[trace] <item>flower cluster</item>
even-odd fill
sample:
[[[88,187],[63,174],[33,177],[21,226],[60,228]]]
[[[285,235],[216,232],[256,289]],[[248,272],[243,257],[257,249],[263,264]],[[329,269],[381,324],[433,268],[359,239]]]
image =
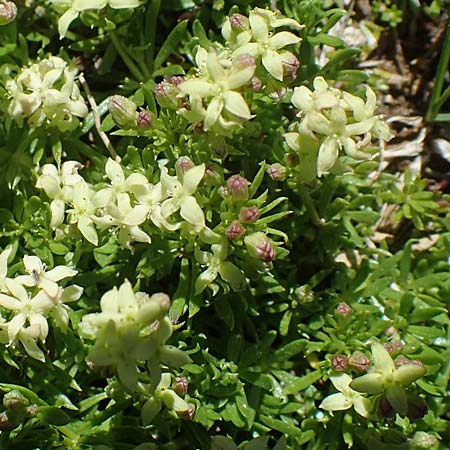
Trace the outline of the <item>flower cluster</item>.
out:
[[[82,288],[76,285],[72,285],[65,288],[61,287],[58,282],[76,275],[77,271],[65,266],[57,266],[48,271],[38,256],[24,256],[23,263],[26,274],[20,275],[13,278],[8,278],[8,259],[12,257],[13,252],[12,247],[8,247],[0,255],[0,305],[2,309],[2,315],[0,325],[0,339],[10,345],[20,342],[29,356],[40,361],[45,361],[44,353],[38,345],[38,341],[44,344],[49,331],[48,318],[52,317],[60,327],[65,328],[69,323],[68,307],[66,303],[78,300],[83,292]]]
[[[292,19],[283,18],[272,11],[256,8],[250,12],[248,18],[239,14],[234,14],[226,20],[222,28],[222,33],[226,41],[224,47],[208,48],[198,47],[195,55],[196,70],[193,76],[186,78],[174,77],[159,84],[155,91],[157,99],[161,106],[174,109],[191,123],[202,123],[204,130],[227,136],[253,117],[249,106],[243,94],[243,90],[259,90],[263,84],[260,77],[281,82],[286,78],[294,79],[299,62],[295,56],[283,47],[299,43],[301,39],[292,33],[285,31],[274,34],[273,30],[279,27],[290,27],[298,30],[303,27]]]
[[[406,387],[426,374],[426,370],[421,362],[408,360],[401,355],[394,362],[387,348],[393,346],[374,343],[371,348],[374,367],[367,373],[354,379],[346,373],[341,373],[330,377],[334,386],[339,392],[326,397],[320,404],[320,408],[330,411],[346,410],[352,407],[363,417],[369,417],[373,408],[373,403],[365,396],[380,394],[376,401],[380,413],[385,416],[395,411],[402,416],[409,414],[410,405],[422,399],[407,394]],[[333,368],[336,372],[346,370],[348,364],[354,370],[358,371],[367,370],[370,365],[369,359],[359,352],[355,352],[349,359],[342,355],[332,359]]]
[[[281,17],[274,12],[266,9],[256,8],[249,13],[248,18],[240,14],[234,14],[225,21],[222,27],[222,34],[228,43],[232,51],[232,58],[244,54],[248,54],[261,61],[264,68],[274,79],[282,81],[287,71],[289,74],[289,66],[298,65],[298,61],[294,54],[284,49],[287,46],[300,43],[301,39],[291,32],[283,31],[276,33],[273,30],[280,27],[289,27],[298,31],[304,27],[293,19]]]
[[[81,165],[73,161],[64,162],[60,171],[53,165],[45,165],[37,182],[37,187],[43,189],[52,201],[50,205],[52,213],[51,224],[54,229],[61,226],[67,213],[69,224],[74,224],[85,238],[94,245],[98,245],[98,236],[97,229],[114,229],[118,231],[118,239],[122,246],[130,248],[132,242],[150,243],[151,239],[148,233],[142,230],[141,226],[149,220],[158,228],[173,231],[179,229],[183,223],[194,232],[202,229],[205,225],[204,215],[195,198],[194,194],[204,174],[204,165],[196,166],[178,176],[170,176],[166,167],[161,166],[160,181],[155,184],[150,183],[146,177],[139,173],[133,173],[126,177],[120,164],[109,158],[104,169],[108,180],[107,186],[97,190],[77,173]],[[179,212],[180,220],[174,219],[176,212]]]
[[[160,376],[160,362],[170,367],[179,367],[192,361],[187,355],[175,347],[165,344],[172,333],[172,324],[167,315],[171,303],[167,294],[159,293],[150,296],[142,292],[134,293],[130,283],[126,280],[119,289],[115,287],[103,295],[100,302],[101,312],[84,315],[79,325],[80,334],[88,339],[96,340],[89,353],[88,360],[95,366],[107,366],[116,369],[120,380],[130,391],[134,391],[137,387],[139,376],[138,366],[145,363],[152,376],[159,380]]]
[[[22,68],[16,78],[7,82],[6,87],[11,99],[8,110],[9,114],[21,125],[26,118],[29,125],[34,126],[46,125],[51,127],[55,127],[64,132],[73,130],[79,125],[79,118],[87,116],[88,110],[75,80],[78,70],[57,56],[50,56],[28,67]]]
[[[330,87],[323,77],[316,77],[313,82],[314,92],[304,86],[296,87],[292,96],[292,103],[299,111],[298,115],[300,122],[293,124],[293,131],[284,135],[288,146],[298,154],[302,168],[300,178],[307,181],[330,171],[336,166],[341,149],[349,157],[359,160],[370,159],[371,155],[367,150],[371,143],[373,137],[386,141],[390,140],[392,136],[387,125],[375,114],[376,104],[376,95],[370,88],[366,86],[366,102],[361,98],[344,91]]]
[[[140,4],[140,0],[88,0],[90,1],[82,0],[52,0],[52,4],[60,5],[65,7],[69,6],[69,7],[60,18],[58,22],[58,29],[60,38],[66,37],[65,36],[71,23],[78,17],[81,12],[88,10],[99,10],[108,6],[114,9],[136,8]]]

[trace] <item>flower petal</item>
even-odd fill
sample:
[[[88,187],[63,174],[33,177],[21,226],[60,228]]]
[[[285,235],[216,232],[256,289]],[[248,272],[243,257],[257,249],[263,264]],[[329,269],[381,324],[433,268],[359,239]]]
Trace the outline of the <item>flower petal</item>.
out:
[[[344,394],[340,393],[336,393],[328,396],[323,400],[319,406],[319,408],[329,411],[336,411],[345,410],[351,408],[352,403]]]

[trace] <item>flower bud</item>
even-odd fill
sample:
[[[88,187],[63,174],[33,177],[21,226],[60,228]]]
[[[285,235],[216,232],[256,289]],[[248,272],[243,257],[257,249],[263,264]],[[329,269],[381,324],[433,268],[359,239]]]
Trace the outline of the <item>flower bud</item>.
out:
[[[238,56],[234,63],[238,69],[242,70],[243,69],[256,66],[256,61],[255,57],[247,53],[245,53]]]
[[[191,159],[187,156],[183,156],[179,158],[178,158],[176,162],[175,167],[176,173],[178,177],[182,176],[186,172],[194,167],[194,164]]]
[[[8,410],[16,412],[18,411],[22,411],[29,405],[29,401],[17,390],[12,390],[4,395],[3,400],[3,404]]]
[[[312,303],[313,302],[315,298],[314,293],[311,288],[307,285],[302,285],[304,286],[297,287],[294,292],[294,295],[301,305],[302,304]]]
[[[193,419],[195,412],[195,408],[193,407],[191,407],[185,411],[177,412],[177,415],[182,419],[187,421],[191,421]]]
[[[150,111],[144,110],[142,110],[138,112],[136,122],[138,129],[140,129],[144,130],[152,128],[153,122],[153,115]]]
[[[257,232],[247,236],[244,240],[244,242],[250,255],[258,259],[267,262],[272,262],[275,258],[275,251],[272,244],[270,240],[265,233],[261,232]]]
[[[144,325],[148,325],[162,318],[167,312],[170,306],[170,300],[167,294],[161,293],[156,293],[151,296],[147,302],[140,307],[136,317],[137,321]]]
[[[8,412],[1,412],[0,415],[0,431],[8,431],[12,430],[18,426],[18,425],[15,420],[11,419],[9,416]]]
[[[347,367],[347,356],[343,355],[334,355],[332,356],[331,365],[332,369],[336,371],[345,371]]]
[[[180,90],[178,87],[184,80],[182,77],[173,76],[168,79],[161,82],[156,85],[154,91],[156,99],[159,105],[164,108],[173,109],[178,109],[180,105],[181,101],[178,97]]]
[[[227,179],[227,189],[229,194],[234,201],[241,202],[247,201],[249,197],[248,186],[249,183],[247,179],[239,175],[234,175]]]
[[[243,15],[236,13],[229,17],[229,20],[232,30],[235,31],[239,32],[249,30],[250,26],[249,21],[249,19]]]
[[[348,317],[353,311],[353,310],[347,303],[343,302],[342,302],[336,307],[335,312],[338,316],[344,317]]]
[[[403,356],[399,356],[395,361],[395,367],[398,368],[404,365],[410,364],[410,360]]]
[[[260,217],[260,213],[259,209],[255,206],[251,207],[243,207],[240,209],[240,213],[239,217],[242,222],[245,223],[252,223],[256,222],[259,218]]]
[[[0,26],[5,25],[15,20],[15,19],[17,15],[17,8],[15,4],[15,3],[9,1],[1,0],[0,1]]]
[[[187,379],[183,376],[177,376],[174,383],[173,383],[172,387],[175,392],[180,395],[184,395],[187,393],[188,389],[188,383]]]
[[[398,353],[403,347],[403,343],[399,340],[398,339],[396,340],[388,343],[384,343],[383,345],[384,347],[389,353],[391,355]]]
[[[136,111],[137,107],[133,101],[125,97],[119,95],[115,95],[109,98],[108,107],[114,122],[117,126],[123,129],[135,129],[137,125],[136,118],[137,120],[137,115]]]
[[[257,77],[255,76],[251,78],[250,85],[252,90],[258,92],[256,91],[260,91],[262,88],[262,81]]]
[[[363,353],[359,351],[355,351],[357,352],[352,353],[348,359],[348,364],[350,368],[358,372],[362,372],[368,370],[370,366],[370,359]]]
[[[295,80],[297,76],[297,73],[300,63],[296,56],[290,52],[285,52],[282,54],[283,72],[283,80],[286,82],[290,82]]]
[[[427,450],[438,445],[438,440],[434,435],[421,431],[415,433],[413,438],[410,442],[410,448],[413,450]]]
[[[225,232],[227,238],[231,240],[235,240],[242,236],[245,232],[246,231],[243,225],[238,221],[233,221],[227,228]]]
[[[268,167],[267,172],[271,179],[275,181],[283,181],[286,179],[287,175],[287,168],[282,165],[278,163],[273,163],[275,164],[272,164]]]

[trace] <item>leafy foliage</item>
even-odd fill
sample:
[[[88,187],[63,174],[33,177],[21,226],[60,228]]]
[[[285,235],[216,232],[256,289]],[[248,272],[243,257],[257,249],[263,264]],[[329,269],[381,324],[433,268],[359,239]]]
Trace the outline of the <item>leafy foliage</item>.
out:
[[[450,218],[445,197],[428,189],[427,182],[411,169],[399,175],[379,170],[378,148],[393,137],[378,111],[376,93],[365,84],[369,75],[351,65],[361,51],[328,32],[347,12],[331,3],[312,0],[278,2],[279,11],[265,8],[265,2],[169,0],[81,2],[38,1],[15,9],[9,1],[0,1],[0,115],[0,293],[1,391],[0,434],[1,448],[159,449],[272,450],[362,448],[399,449],[441,449],[450,441],[448,383]]]

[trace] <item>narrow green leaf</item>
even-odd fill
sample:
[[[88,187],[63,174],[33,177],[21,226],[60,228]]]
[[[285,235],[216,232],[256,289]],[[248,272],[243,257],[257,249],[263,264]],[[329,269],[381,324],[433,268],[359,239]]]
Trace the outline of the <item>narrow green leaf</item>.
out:
[[[154,61],[153,69],[155,70],[159,69],[172,53],[176,51],[180,42],[183,38],[185,34],[187,26],[188,20],[184,20],[176,25],[167,38],[158,53]]]

